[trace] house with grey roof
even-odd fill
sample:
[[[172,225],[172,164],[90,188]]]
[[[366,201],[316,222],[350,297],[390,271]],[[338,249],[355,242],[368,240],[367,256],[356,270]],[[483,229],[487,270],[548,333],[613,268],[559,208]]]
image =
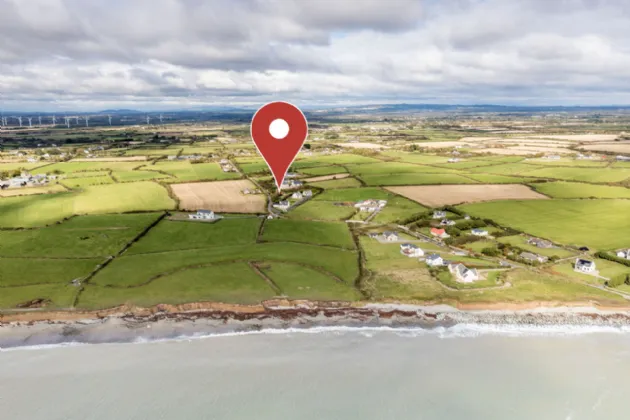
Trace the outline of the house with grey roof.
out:
[[[479,279],[479,275],[476,269],[470,269],[466,267],[460,263],[456,263],[454,264],[450,264],[448,268],[451,273],[456,277],[456,281],[464,283],[471,283]]]

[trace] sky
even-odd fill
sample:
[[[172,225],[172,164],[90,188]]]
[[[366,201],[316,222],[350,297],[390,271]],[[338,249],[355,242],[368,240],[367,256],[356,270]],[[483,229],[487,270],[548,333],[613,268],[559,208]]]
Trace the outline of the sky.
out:
[[[116,108],[147,110],[190,109],[206,106],[258,106],[272,100],[284,100],[300,105],[320,106],[388,103],[556,105],[630,105],[630,1],[617,0],[171,0],[0,0],[0,106],[3,110],[30,111],[93,111]]]

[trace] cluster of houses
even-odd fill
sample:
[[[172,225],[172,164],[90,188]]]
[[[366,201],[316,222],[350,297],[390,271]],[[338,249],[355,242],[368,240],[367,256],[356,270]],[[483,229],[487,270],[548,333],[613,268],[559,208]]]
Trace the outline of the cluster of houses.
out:
[[[354,207],[359,209],[359,211],[364,212],[368,212],[372,213],[380,210],[387,205],[387,200],[366,199],[355,203]]]
[[[624,250],[620,250],[616,252],[617,257],[626,259],[630,259],[630,249],[626,249]]]
[[[389,242],[396,242],[400,240],[398,233],[393,231],[385,231],[381,234],[373,232],[368,234],[369,237],[373,239],[378,239],[379,237],[383,240]]]
[[[544,159],[553,160],[560,160],[561,158],[561,156],[559,155],[546,155],[545,154]]]
[[[621,161],[630,161],[630,156],[618,155],[617,157],[616,155],[616,160]]]
[[[27,172],[22,172],[19,176],[13,177],[6,180],[0,180],[0,188],[4,189],[11,188],[19,188],[24,187],[39,186],[47,184],[49,180],[53,180],[57,179],[57,175],[50,175],[42,174],[32,175]]]
[[[299,201],[303,201],[312,198],[313,194],[312,190],[304,190],[302,191],[297,191],[291,194],[291,199]],[[275,208],[283,211],[287,211],[293,204],[288,200],[282,200],[272,206]]]
[[[189,219],[192,220],[215,221],[224,217],[219,215],[210,210],[198,210],[197,212],[193,214],[189,214]]]
[[[438,253],[431,253],[424,258],[424,260],[428,266],[433,267],[447,266],[451,274],[455,276],[456,281],[464,283],[470,283],[479,280],[480,276],[476,269],[471,269],[460,263],[452,263],[445,261]],[[426,256],[425,255],[424,251],[416,245],[408,243],[400,244],[400,252],[404,255],[411,258],[413,257],[417,258]]]
[[[260,194],[262,193],[260,189],[256,188],[257,189],[251,189],[247,188],[243,190],[242,189],[242,194],[246,195],[255,194]]]
[[[303,186],[304,184],[302,181],[293,179],[284,179],[281,185],[282,190],[283,189],[290,189],[299,188]]]

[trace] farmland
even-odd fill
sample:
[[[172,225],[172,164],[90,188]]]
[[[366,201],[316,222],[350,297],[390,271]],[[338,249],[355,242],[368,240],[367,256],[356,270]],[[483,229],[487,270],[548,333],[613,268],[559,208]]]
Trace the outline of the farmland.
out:
[[[626,151],[626,143],[617,140],[622,131],[621,123],[597,130],[597,124],[581,131],[546,121],[529,121],[534,128],[524,131],[507,117],[492,115],[501,121],[501,130],[487,130],[488,121],[429,117],[421,120],[370,121],[380,129],[364,129],[362,123],[333,120],[314,124],[308,146],[299,152],[289,171],[294,186],[277,191],[267,166],[250,142],[247,123],[164,126],[165,133],[149,133],[137,127],[125,131],[75,128],[27,132],[40,137],[37,148],[20,129],[4,133],[0,167],[0,309],[102,309],[125,305],[145,307],[203,301],[253,305],[275,298],[321,301],[387,301],[449,303],[477,303],[590,300],[613,305],[625,303],[626,284],[615,288],[613,293],[604,287],[605,278],[630,273],[624,264],[599,258],[596,252],[630,248],[630,164],[615,156]],[[478,280],[466,285],[445,268],[428,268],[426,257],[435,252],[447,262],[481,270]],[[577,257],[594,259],[602,278],[575,273],[570,264]],[[528,264],[520,256],[525,251],[552,260]],[[200,221],[189,216],[199,210],[211,210],[221,218],[213,219],[204,211],[192,217],[210,217]],[[422,250],[411,257],[401,251],[413,244]],[[537,247],[530,237],[553,241],[553,245]],[[590,150],[614,153],[593,155]],[[272,207],[287,199],[287,206]],[[87,133],[105,141],[91,140]],[[83,138],[72,130],[83,130]]]

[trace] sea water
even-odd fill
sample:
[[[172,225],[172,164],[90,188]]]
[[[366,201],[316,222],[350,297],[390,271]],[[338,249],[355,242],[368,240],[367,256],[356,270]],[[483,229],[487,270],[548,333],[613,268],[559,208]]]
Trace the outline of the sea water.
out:
[[[630,378],[630,334],[621,329],[600,327],[535,327],[458,325],[434,330],[375,328],[316,328],[308,330],[268,331],[124,344],[66,345],[17,348],[0,351],[0,418],[41,420],[210,419],[618,419],[629,418]]]

